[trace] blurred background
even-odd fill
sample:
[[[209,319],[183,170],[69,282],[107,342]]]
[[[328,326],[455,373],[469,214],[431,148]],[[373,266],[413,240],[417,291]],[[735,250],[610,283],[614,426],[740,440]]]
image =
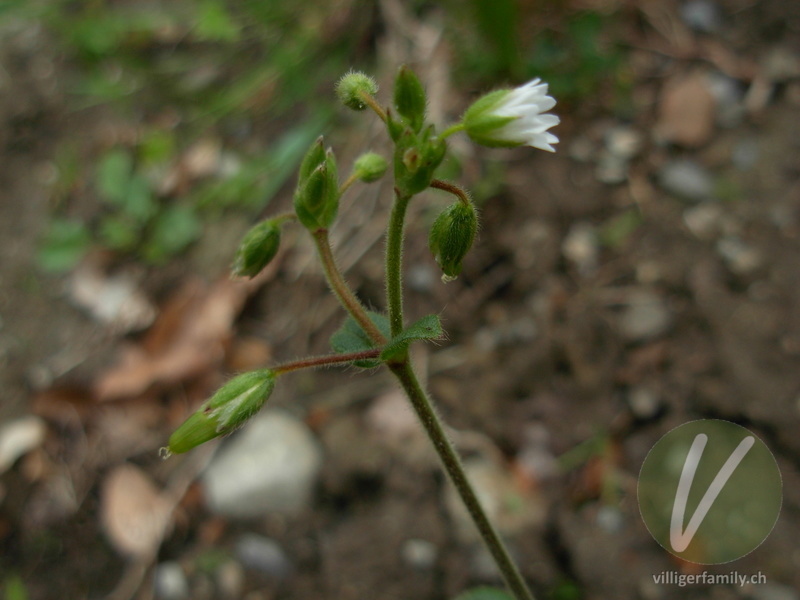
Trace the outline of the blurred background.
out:
[[[431,190],[411,206],[406,252],[408,318],[440,312],[448,340],[418,349],[416,358],[472,476],[539,599],[686,598],[794,600],[800,587],[800,435],[800,3],[777,0],[622,1],[600,0],[329,1],[175,0],[169,2],[3,0],[0,5],[0,592],[7,599],[450,599],[479,586],[501,586],[394,382],[382,372],[300,372],[282,382],[262,417],[229,439],[165,461],[158,454],[172,430],[224,380],[237,371],[327,351],[329,335],[343,322],[303,232],[288,227],[278,260],[253,282],[230,281],[227,273],[238,239],[257,218],[290,208],[296,167],[311,142],[323,133],[344,170],[361,151],[389,151],[379,122],[336,105],[332,84],[351,67],[376,75],[386,104],[398,64],[411,64],[427,87],[431,119],[440,126],[451,124],[480,93],[542,77],[558,102],[558,152],[482,149],[455,135],[440,175],[469,187],[482,214],[482,230],[458,280],[445,285],[427,249],[427,229],[448,198]],[[747,557],[709,572],[765,573],[766,585],[658,586],[652,577],[666,570],[695,574],[705,567],[680,562],[657,545],[642,523],[636,501],[636,476],[649,449],[669,429],[697,418],[723,418],[747,426],[771,447],[784,478],[784,509],[770,538]],[[341,267],[366,304],[382,309],[382,245],[392,185],[384,182],[350,190],[332,236]]]

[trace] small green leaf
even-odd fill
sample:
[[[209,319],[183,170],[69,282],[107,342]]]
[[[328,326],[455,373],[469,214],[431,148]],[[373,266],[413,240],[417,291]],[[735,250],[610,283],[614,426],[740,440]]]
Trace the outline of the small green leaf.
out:
[[[158,210],[158,206],[153,197],[149,182],[143,177],[137,174],[132,176],[127,183],[122,201],[122,209],[126,215],[128,215],[136,220],[140,223],[145,223],[155,215]]]
[[[241,29],[227,11],[224,2],[208,1],[201,5],[194,33],[197,39],[204,41],[235,42],[240,39]]]
[[[63,219],[56,219],[51,222],[49,228],[42,241],[38,250],[37,259],[39,266],[46,271],[55,272],[61,272],[69,270],[77,264],[88,250],[91,245],[91,235],[83,222]]]
[[[513,600],[512,596],[504,591],[495,588],[485,587],[478,587],[467,591],[457,597],[455,600]]]
[[[411,325],[398,335],[389,341],[381,353],[380,358],[385,361],[393,359],[406,351],[410,343],[416,340],[439,339],[443,337],[444,333],[438,315],[431,314],[423,317]]]
[[[342,327],[331,336],[330,343],[334,351],[340,353],[349,353],[360,352],[376,348],[374,343],[353,318],[348,316]],[[367,313],[370,319],[386,337],[390,338],[390,325],[385,315],[371,311]],[[354,361],[354,365],[364,368],[375,368],[381,363],[377,360]]]
[[[202,230],[202,223],[193,209],[187,206],[176,205],[162,211],[155,220],[148,242],[144,249],[145,258],[151,262],[158,263],[180,252],[197,239]]]
[[[130,251],[137,245],[140,235],[140,227],[124,215],[111,215],[102,219],[99,226],[99,235],[105,245],[114,250],[123,251]]]
[[[97,168],[96,177],[97,190],[102,194],[104,200],[113,204],[121,205],[126,202],[133,165],[132,156],[125,150],[117,149],[109,152],[102,158]]]

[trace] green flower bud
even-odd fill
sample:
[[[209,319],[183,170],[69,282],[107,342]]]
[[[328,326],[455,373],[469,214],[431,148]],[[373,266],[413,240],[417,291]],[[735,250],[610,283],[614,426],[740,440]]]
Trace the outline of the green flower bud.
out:
[[[471,247],[477,231],[477,216],[473,205],[458,201],[445,209],[436,219],[431,229],[429,239],[429,247],[435,259],[447,277],[456,277],[461,272],[463,259]]]
[[[364,110],[367,106],[363,99],[364,94],[374,96],[378,90],[378,86],[375,80],[362,72],[350,71],[341,78],[337,83],[335,87],[335,91],[341,102],[351,109],[359,111]]]
[[[301,164],[298,175],[298,179],[300,183],[304,183],[316,168],[325,161],[326,154],[324,146],[324,141],[321,135],[312,145],[307,152]]]
[[[388,167],[386,159],[375,153],[369,152],[359,156],[354,165],[354,171],[357,177],[362,181],[368,183],[376,181],[384,175]]]
[[[281,232],[280,223],[274,219],[268,219],[257,224],[246,233],[242,240],[235,256],[232,271],[233,276],[252,278],[262,271],[275,256],[279,250]]]
[[[210,440],[229,433],[241,426],[259,411],[271,394],[274,388],[276,376],[272,370],[263,369],[238,375],[225,384],[175,431],[169,439],[168,450],[173,453],[182,453]]]
[[[332,224],[336,217],[338,211],[339,195],[338,173],[335,158],[332,151],[328,150],[323,160],[304,180],[301,176],[294,198],[294,207],[299,221],[309,230],[326,229]]]
[[[399,114],[404,117],[415,132],[419,132],[424,124],[426,105],[426,97],[424,89],[416,74],[405,65],[401,66],[395,81],[394,96],[394,104]]]

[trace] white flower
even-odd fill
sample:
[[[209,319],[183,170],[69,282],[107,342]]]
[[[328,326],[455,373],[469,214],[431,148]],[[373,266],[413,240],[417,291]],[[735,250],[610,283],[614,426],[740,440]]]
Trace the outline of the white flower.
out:
[[[548,85],[537,78],[522,86],[509,90],[501,90],[488,94],[477,101],[466,111],[462,123],[467,134],[476,142],[483,145],[495,147],[515,147],[525,145],[554,152],[558,137],[546,131],[559,123],[560,119],[555,115],[545,113],[556,105],[555,99],[547,95]]]

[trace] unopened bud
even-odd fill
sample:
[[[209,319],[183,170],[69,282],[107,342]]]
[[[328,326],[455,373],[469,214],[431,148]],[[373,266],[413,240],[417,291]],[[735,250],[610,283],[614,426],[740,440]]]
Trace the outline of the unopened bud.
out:
[[[470,204],[459,201],[446,208],[436,219],[431,229],[429,239],[429,247],[435,259],[446,276],[453,278],[460,274],[462,267],[462,260],[470,249],[477,231],[477,217],[474,207]]]
[[[323,161],[318,164],[305,179],[301,175],[294,198],[294,207],[299,221],[309,230],[326,229],[332,224],[336,217],[338,211],[339,195],[338,173],[335,158],[332,151],[328,150],[323,157]],[[317,152],[312,148],[312,152]]]
[[[373,96],[378,92],[378,86],[375,80],[362,72],[351,71],[344,75],[337,83],[335,89],[337,95],[343,104],[352,109],[360,111],[365,109],[368,106],[364,100],[364,95]]]
[[[426,98],[424,88],[416,75],[411,69],[404,65],[400,69],[395,81],[394,96],[394,105],[400,115],[405,118],[415,132],[419,132],[424,124],[426,105]]]
[[[384,175],[388,167],[386,159],[375,153],[368,152],[362,155],[355,161],[354,168],[355,175],[362,181],[368,183],[376,181]]]
[[[272,260],[278,252],[281,232],[280,223],[275,219],[268,219],[257,224],[246,233],[241,242],[234,259],[232,274],[237,277],[245,277],[252,278],[262,271]]]
[[[242,425],[260,410],[273,391],[276,377],[275,373],[268,368],[238,375],[223,386],[192,415],[172,434],[169,440],[168,450],[173,453],[183,453],[217,437],[228,434]]]

